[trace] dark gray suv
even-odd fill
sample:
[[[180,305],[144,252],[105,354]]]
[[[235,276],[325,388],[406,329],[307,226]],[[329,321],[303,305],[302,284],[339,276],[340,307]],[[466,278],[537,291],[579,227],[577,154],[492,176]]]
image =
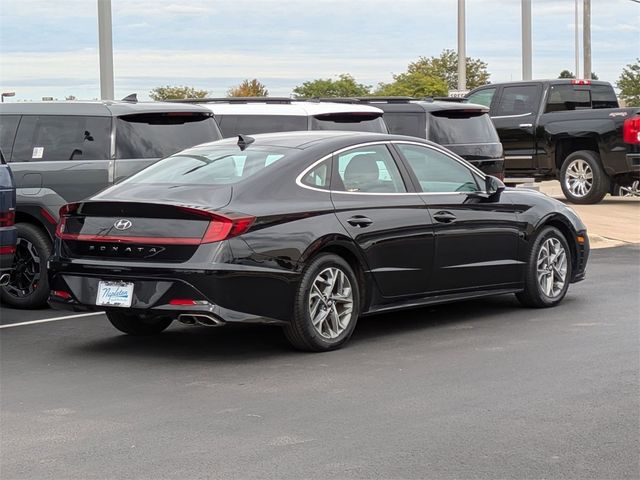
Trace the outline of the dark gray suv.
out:
[[[51,102],[5,103],[0,105],[0,146],[14,174],[17,189],[16,224],[18,239],[16,249],[16,264],[9,282],[0,292],[2,302],[15,307],[34,308],[45,306],[49,290],[46,272],[46,260],[50,254],[60,207],[66,203],[81,200],[153,163],[158,159],[194,145],[220,139],[221,134],[210,110],[200,106],[173,103],[113,101],[91,102]]]

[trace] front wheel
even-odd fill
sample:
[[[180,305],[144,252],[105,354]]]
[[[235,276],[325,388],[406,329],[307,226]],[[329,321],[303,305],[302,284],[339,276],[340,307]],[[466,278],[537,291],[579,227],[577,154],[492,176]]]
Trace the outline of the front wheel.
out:
[[[17,236],[16,249],[13,266],[8,284],[2,287],[0,294],[1,302],[16,308],[29,309],[42,308],[46,306],[49,289],[46,266],[47,260],[51,254],[52,248],[51,240],[46,232],[34,225],[23,223],[16,224]]]
[[[359,288],[356,276],[350,265],[341,257],[331,254],[322,254],[314,259],[305,270],[296,295],[293,316],[289,325],[283,328],[286,338],[297,349],[309,351],[326,351],[339,348],[349,340],[355,328],[359,312]]]
[[[557,228],[549,226],[542,229],[533,243],[526,266],[525,287],[524,291],[515,295],[524,306],[541,308],[554,306],[561,302],[567,292],[572,274],[571,252],[565,237]]]
[[[567,200],[573,203],[580,204],[594,204],[600,202],[608,192],[610,188],[610,180],[604,171],[600,162],[599,156],[596,152],[584,150],[575,152],[568,156],[563,163],[560,174],[560,181],[563,192]]]
[[[165,330],[172,323],[173,319],[164,317],[142,317],[132,314],[107,310],[106,315],[111,324],[120,331],[129,335],[140,336],[157,334]]]

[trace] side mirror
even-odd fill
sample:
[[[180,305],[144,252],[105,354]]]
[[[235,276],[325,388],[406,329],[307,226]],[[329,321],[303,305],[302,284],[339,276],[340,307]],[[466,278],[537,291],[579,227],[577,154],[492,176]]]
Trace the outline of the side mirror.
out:
[[[496,177],[490,175],[486,177],[485,186],[485,190],[488,196],[499,196],[506,188],[504,184],[501,180]]]

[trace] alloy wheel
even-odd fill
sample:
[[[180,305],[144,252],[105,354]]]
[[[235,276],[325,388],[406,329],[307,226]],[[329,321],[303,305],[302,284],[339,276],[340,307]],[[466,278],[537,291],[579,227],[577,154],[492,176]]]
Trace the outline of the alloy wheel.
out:
[[[553,299],[561,295],[566,283],[567,271],[567,255],[565,250],[560,241],[556,238],[548,238],[542,245],[538,253],[537,260],[537,271],[538,283],[541,291],[548,297]]]
[[[591,190],[593,186],[593,172],[591,166],[584,160],[579,158],[572,161],[567,167],[564,180],[566,188],[576,197],[585,197]]]
[[[628,197],[636,197],[640,196],[640,181],[635,179],[630,185],[624,186],[619,186],[619,196]]]
[[[352,318],[353,306],[353,294],[351,284],[346,274],[338,268],[330,267],[321,271],[313,282],[308,303],[309,315],[315,330],[323,337],[327,339],[334,339],[341,335],[347,328]]]
[[[9,283],[3,287],[6,293],[18,298],[23,298],[32,294],[35,290],[40,280],[40,259],[34,244],[22,237],[18,237],[14,259],[14,264]]]

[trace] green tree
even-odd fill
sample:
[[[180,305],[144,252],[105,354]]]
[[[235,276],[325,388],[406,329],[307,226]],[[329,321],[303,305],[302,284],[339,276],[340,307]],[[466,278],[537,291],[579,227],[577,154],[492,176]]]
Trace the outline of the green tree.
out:
[[[340,74],[335,81],[331,78],[323,79],[319,79],[305,82],[301,85],[294,88],[293,91],[297,98],[350,97],[366,96],[370,94],[371,86],[363,84],[357,82],[354,77],[349,74]]]
[[[640,58],[637,58],[635,63],[629,64],[623,69],[617,82],[617,86],[620,91],[620,98],[624,101],[627,106],[640,106]]]
[[[572,79],[576,78],[573,72],[570,71],[565,69],[566,70],[561,71],[558,77],[560,79]]]
[[[448,93],[448,87],[444,79],[431,75],[416,71],[417,72],[407,72],[393,76],[394,81],[388,84],[380,83],[374,94],[377,96],[406,96],[415,97],[446,96]]]
[[[458,86],[458,53],[449,49],[445,49],[439,56],[425,57],[421,57],[415,62],[410,63],[407,70],[408,73],[420,72],[425,75],[442,78],[445,81],[449,90],[455,90]],[[489,83],[490,74],[487,70],[487,63],[479,59],[468,57],[466,59],[466,85],[469,90]]]
[[[149,94],[150,98],[156,101],[160,101],[172,99],[202,98],[204,98],[208,95],[208,91],[204,90],[200,90],[193,87],[183,86],[168,86],[158,87],[151,90]]]
[[[227,92],[227,97],[265,97],[269,95],[268,91],[265,85],[256,79],[248,80],[250,79],[246,79],[238,85],[230,88]]]

